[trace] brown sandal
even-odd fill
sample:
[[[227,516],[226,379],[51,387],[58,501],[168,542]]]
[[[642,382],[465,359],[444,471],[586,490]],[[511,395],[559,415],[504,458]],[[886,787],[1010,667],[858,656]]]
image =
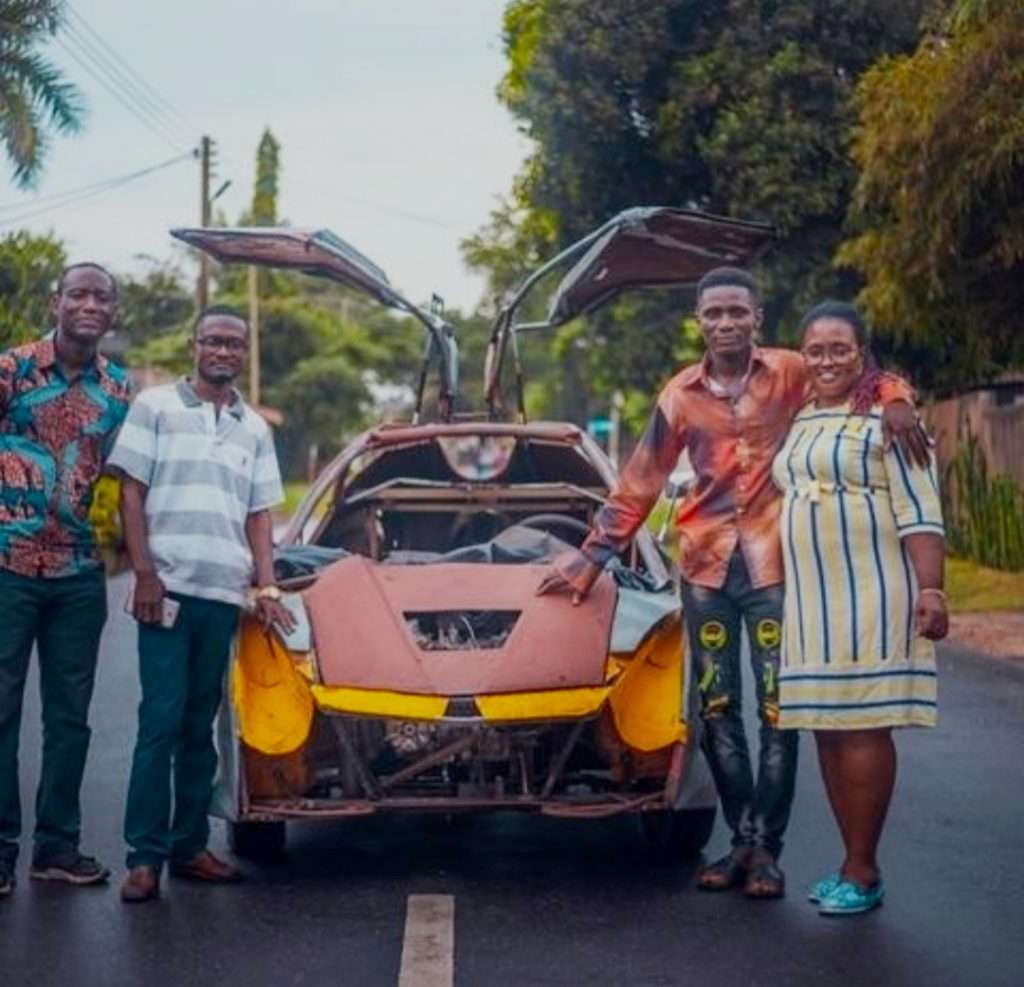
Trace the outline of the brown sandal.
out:
[[[785,896],[785,876],[774,860],[767,859],[758,861],[748,869],[744,892],[748,898],[759,899],[777,899]]]
[[[733,851],[714,862],[706,865],[699,870],[697,876],[697,888],[708,891],[720,891],[738,887],[744,884],[748,871],[746,856],[737,856]]]

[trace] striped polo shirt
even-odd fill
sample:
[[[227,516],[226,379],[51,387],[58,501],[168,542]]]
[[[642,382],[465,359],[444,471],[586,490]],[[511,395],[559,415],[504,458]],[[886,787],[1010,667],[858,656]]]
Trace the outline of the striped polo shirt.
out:
[[[201,401],[187,379],[143,391],[134,401],[107,463],[148,487],[145,508],[149,549],[159,576],[170,592],[243,605],[252,577],[253,561],[245,530],[247,516],[283,502],[283,491],[271,434],[265,422],[234,392],[232,401],[216,416],[213,402]]]

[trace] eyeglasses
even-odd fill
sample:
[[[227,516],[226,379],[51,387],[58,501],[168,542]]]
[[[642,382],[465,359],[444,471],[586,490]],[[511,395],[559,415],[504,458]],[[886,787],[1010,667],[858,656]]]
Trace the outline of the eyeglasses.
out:
[[[860,354],[858,348],[842,343],[827,345],[814,344],[801,350],[802,355],[806,363],[814,366],[823,363],[829,358],[833,364],[846,364],[854,362]]]
[[[208,350],[225,350],[231,353],[240,353],[248,348],[248,341],[232,337],[208,336],[196,338],[196,345]]]

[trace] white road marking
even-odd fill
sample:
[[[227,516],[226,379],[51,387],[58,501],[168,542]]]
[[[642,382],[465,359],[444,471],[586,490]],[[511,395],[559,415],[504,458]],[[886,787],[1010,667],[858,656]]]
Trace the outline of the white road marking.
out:
[[[453,966],[454,948],[454,897],[450,895],[409,895],[407,903],[407,911],[398,987],[452,987],[454,980]]]

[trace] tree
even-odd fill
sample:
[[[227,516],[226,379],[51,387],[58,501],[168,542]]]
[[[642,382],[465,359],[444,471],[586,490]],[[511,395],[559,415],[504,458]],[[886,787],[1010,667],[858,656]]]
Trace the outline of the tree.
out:
[[[0,350],[38,336],[50,326],[49,302],[59,276],[65,264],[65,253],[62,243],[51,236],[37,236],[24,231],[18,231],[0,238]]]
[[[277,198],[278,192],[280,144],[267,127],[263,133],[257,149],[256,174],[251,216],[253,225],[264,226],[272,226],[277,224]]]
[[[239,217],[237,226],[277,226],[279,222],[277,201],[280,177],[280,157],[281,145],[269,128],[265,128],[257,147],[253,195],[250,208]],[[259,269],[257,278],[258,294],[288,295],[296,292],[300,277],[290,272]],[[228,265],[217,269],[217,281],[218,291],[230,294],[244,294],[247,290],[247,268],[239,265]]]
[[[260,269],[260,333],[262,394],[267,402],[284,413],[284,421],[275,438],[285,475],[300,478],[306,467],[308,446],[316,444],[322,457],[331,455],[357,430],[366,426],[374,418],[377,395],[383,391],[410,393],[423,349],[423,331],[411,318],[397,317],[375,302],[332,281],[291,271]],[[124,298],[131,303],[125,318],[131,339],[138,344],[129,356],[133,364],[161,367],[175,373],[187,372],[192,364],[187,342],[191,333],[191,305],[176,269],[165,266],[129,284]],[[237,225],[277,225],[281,146],[268,128],[263,133],[256,154],[256,178],[251,208],[240,217]],[[216,266],[214,301],[248,311],[248,280],[244,264]]]
[[[47,145],[47,129],[51,128],[59,133],[73,133],[80,128],[83,112],[83,104],[77,89],[65,80],[57,68],[36,52],[36,48],[59,30],[63,17],[63,0],[0,0],[0,139],[12,167],[15,184],[30,188],[37,180],[41,171]]]
[[[955,5],[944,32],[927,37],[912,55],[883,60],[864,77],[858,91],[860,122],[854,153],[861,170],[852,213],[855,234],[844,245],[838,257],[868,281],[860,296],[889,349],[917,368],[918,383],[940,388],[982,378],[1024,363],[1024,1],[971,0]]]
[[[174,265],[157,261],[152,258],[144,258],[151,263],[144,274],[119,278],[119,321],[133,346],[137,346],[154,337],[179,330],[188,323],[194,304],[192,292],[181,271]]]
[[[496,290],[516,266],[508,255],[549,256],[627,206],[653,204],[687,206],[743,218],[771,220],[781,231],[781,241],[765,258],[759,273],[766,289],[769,332],[791,328],[805,306],[826,294],[851,294],[857,279],[831,266],[856,174],[846,150],[855,113],[852,98],[857,78],[881,55],[911,50],[917,38],[917,20],[926,0],[912,0],[895,8],[885,0],[716,0],[704,3],[683,0],[515,0],[506,7],[504,38],[509,68],[498,92],[537,148],[514,183],[509,202],[492,219],[492,226],[465,244],[467,260],[497,272]],[[636,341],[636,326],[622,325],[610,314],[599,331],[606,341],[604,376],[610,385],[652,388],[667,375],[666,354],[682,341],[647,346],[651,359],[642,367],[642,345],[629,357],[629,374],[622,375],[621,347]],[[647,308],[651,326],[680,326],[680,310]]]

